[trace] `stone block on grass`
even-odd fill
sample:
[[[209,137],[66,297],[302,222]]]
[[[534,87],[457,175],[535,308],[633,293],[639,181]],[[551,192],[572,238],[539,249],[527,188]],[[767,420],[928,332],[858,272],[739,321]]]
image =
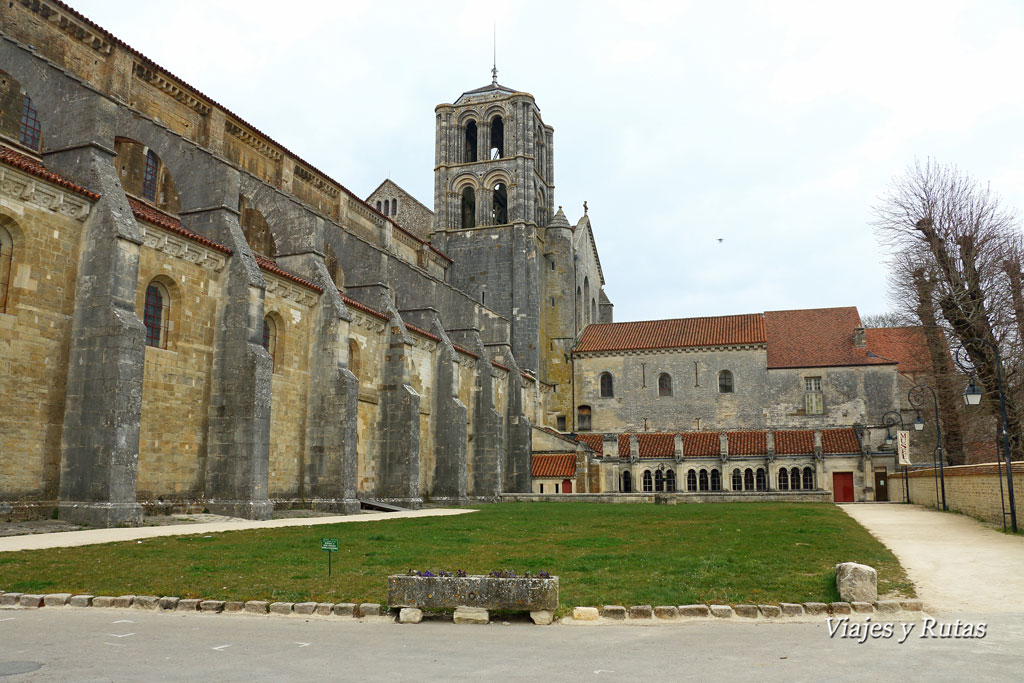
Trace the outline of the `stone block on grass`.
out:
[[[132,607],[136,609],[157,609],[160,597],[147,595],[145,596],[135,596],[132,603]]]
[[[850,603],[850,607],[854,613],[859,613],[863,614],[868,613],[874,613],[874,608],[872,604],[867,602],[859,602],[855,601]]]
[[[417,624],[421,622],[423,618],[423,611],[417,608],[400,608],[398,623],[409,624]]]
[[[107,608],[112,607],[115,599],[113,596],[95,596],[92,601],[92,607]]]
[[[460,606],[455,609],[453,617],[454,624],[489,624],[489,614],[488,610],[481,608]]]
[[[117,608],[129,608],[134,601],[135,597],[134,595],[122,595],[114,598],[112,602],[111,606]]]
[[[549,610],[538,610],[530,612],[530,616],[534,624],[541,625],[550,625],[553,621],[553,613]]]
[[[803,604],[806,614],[813,615],[823,615],[828,613],[828,604],[820,602],[805,602]]]
[[[268,614],[269,604],[271,604],[267,601],[255,600],[250,600],[245,603],[244,612],[252,614]]]
[[[66,606],[72,595],[69,593],[58,593],[56,594],[48,594],[44,596],[44,606],[49,607],[53,607]]]
[[[830,605],[830,613],[838,615],[849,615],[852,611],[851,606],[849,602],[842,601],[840,602],[832,602]]]
[[[201,599],[180,599],[175,608],[176,611],[191,612],[199,611],[199,606],[202,601]]]
[[[38,608],[43,606],[44,602],[44,595],[40,594],[21,594],[18,602],[19,606],[23,607]]]
[[[239,613],[243,611],[245,606],[245,602],[241,601],[225,601],[223,611],[227,613]]]
[[[682,605],[678,607],[679,615],[683,617],[708,617],[711,613],[709,607],[703,604],[693,604],[691,605]]]
[[[718,618],[730,618],[734,616],[734,611],[732,607],[728,605],[710,605],[709,608],[711,615]]]
[[[599,613],[596,607],[590,607],[580,606],[574,608],[572,617],[574,621],[595,621],[599,619]]]
[[[315,614],[323,616],[328,616],[332,613],[333,603],[322,602],[317,604],[315,611]]]
[[[353,603],[338,603],[333,606],[332,610],[333,616],[355,617],[357,605]]]
[[[836,584],[842,601],[847,602],[857,601],[862,602],[874,602],[877,598],[877,572],[873,567],[852,562],[846,562],[835,565],[836,577]]]
[[[292,613],[294,603],[290,602],[274,602],[269,605],[269,610],[271,614],[287,615]]]
[[[22,593],[14,592],[7,592],[0,595],[0,606],[5,606],[9,607],[18,605]]]
[[[76,607],[88,607],[92,606],[94,596],[90,594],[82,594],[80,595],[73,595],[69,600],[69,606]]]
[[[176,610],[181,598],[174,596],[162,596],[158,602],[158,609],[165,611],[172,611]]]
[[[651,619],[653,616],[653,608],[649,605],[636,605],[629,607],[628,615],[630,619]]]
[[[737,616],[745,618],[757,618],[758,614],[758,609],[756,605],[744,604],[734,605],[733,610]]]
[[[763,616],[769,618],[777,618],[782,616],[781,608],[777,605],[758,605],[758,609]]]
[[[671,620],[678,619],[679,615],[678,606],[654,606],[654,616],[659,619],[666,620]]]
[[[318,603],[314,602],[302,602],[300,603],[295,603],[293,607],[293,613],[300,615],[310,615],[314,613]]]
[[[615,620],[624,620],[627,614],[625,606],[615,605],[605,605],[602,609],[602,617]]]
[[[224,610],[225,601],[221,600],[202,600],[199,605],[199,610],[202,612],[218,613]]]
[[[780,603],[779,607],[783,615],[788,617],[795,616],[804,616],[804,606],[798,603]]]
[[[362,617],[373,617],[381,615],[381,605],[377,603],[361,603],[359,606],[359,615]]]

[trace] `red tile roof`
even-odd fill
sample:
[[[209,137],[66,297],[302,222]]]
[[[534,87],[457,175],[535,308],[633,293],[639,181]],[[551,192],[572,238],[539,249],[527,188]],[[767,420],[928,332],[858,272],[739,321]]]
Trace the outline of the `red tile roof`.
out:
[[[275,261],[260,254],[254,253],[255,258],[261,269],[275,274],[279,276],[318,292],[323,292],[322,288],[294,274],[279,267]]]
[[[702,457],[719,456],[721,452],[719,432],[682,432],[683,448],[683,453],[684,457]]]
[[[385,321],[389,320],[389,316],[377,310],[359,302],[341,293],[341,298],[346,305],[378,318],[385,320]]]
[[[856,307],[782,311],[769,311],[764,314],[767,339],[767,368],[787,368],[876,365],[893,364],[893,361],[868,356],[868,349],[854,346],[853,335],[854,329],[862,326]]]
[[[790,430],[788,431],[778,431],[774,432],[774,450],[777,455],[805,455],[814,453],[814,438],[812,430]]]
[[[598,455],[603,455],[603,436],[600,434],[578,434],[576,440],[588,446]]]
[[[630,458],[630,434],[618,434],[618,457],[623,458]]]
[[[612,351],[749,344],[764,343],[766,339],[764,321],[762,314],[743,315],[599,324],[588,325],[574,350],[579,353],[602,351]]]
[[[675,453],[674,440],[674,433],[642,433],[637,435],[639,450],[639,457],[659,457],[663,458],[668,457],[673,457]]]
[[[23,171],[93,200],[97,200],[100,196],[68,180],[61,176],[46,169],[40,161],[4,145],[0,145],[0,161],[8,164]]]
[[[822,448],[824,453],[829,454],[855,454],[861,452],[860,443],[853,428],[841,428],[835,429],[822,430]]]
[[[898,371],[903,373],[924,372],[931,372],[932,366],[923,328],[919,326],[911,327],[873,328],[866,329],[867,349],[882,358],[898,362]]]
[[[761,455],[767,453],[767,433],[764,431],[734,431],[732,432],[727,432],[729,455]]]
[[[531,473],[533,477],[551,477],[568,478],[575,477],[576,471],[576,456],[572,453],[561,453],[557,454],[532,455]]]
[[[229,255],[233,253],[231,249],[183,227],[178,218],[163,212],[133,197],[128,197],[129,204],[136,219],[150,223],[203,245]]]

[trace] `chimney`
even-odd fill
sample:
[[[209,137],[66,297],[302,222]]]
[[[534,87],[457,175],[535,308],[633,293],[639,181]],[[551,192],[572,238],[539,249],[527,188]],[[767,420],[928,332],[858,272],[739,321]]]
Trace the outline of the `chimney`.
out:
[[[853,338],[854,346],[858,348],[866,348],[866,337],[865,328],[861,327],[856,327],[853,332]]]

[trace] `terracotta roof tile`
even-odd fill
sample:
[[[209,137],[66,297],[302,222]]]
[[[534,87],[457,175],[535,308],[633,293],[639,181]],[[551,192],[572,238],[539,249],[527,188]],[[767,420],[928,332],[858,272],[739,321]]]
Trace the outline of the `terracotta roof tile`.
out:
[[[308,288],[317,292],[323,292],[322,288],[278,266],[275,261],[260,254],[254,253],[255,258],[260,268]]]
[[[575,477],[576,471],[576,457],[574,453],[561,453],[557,454],[532,455],[531,473],[533,477],[553,477],[568,478]]]
[[[764,343],[766,339],[763,314],[741,315],[599,324],[588,325],[574,350],[579,353],[592,352],[709,346],[720,346]]]
[[[929,372],[933,370],[923,328],[919,326],[912,327],[870,328],[866,330],[867,347],[871,352],[884,359],[899,362],[898,371],[903,373],[922,372]]]
[[[662,457],[660,458],[673,457],[675,453],[674,440],[674,433],[642,433],[637,435],[639,450],[639,457],[643,458]]]
[[[703,457],[720,456],[721,450],[719,432],[682,432],[683,448],[683,453],[684,457]]]
[[[0,160],[16,168],[93,200],[99,199],[100,195],[92,192],[51,171],[47,170],[41,162],[4,145],[0,145]]]
[[[767,453],[767,433],[764,431],[734,431],[732,432],[727,432],[729,455],[761,455]]]
[[[841,428],[835,429],[822,430],[822,448],[824,453],[831,454],[853,454],[861,452],[860,443],[853,428]]]
[[[346,305],[378,318],[382,319],[386,321],[389,320],[389,316],[379,311],[353,299],[341,293],[342,300]]]
[[[590,447],[594,452],[600,456],[603,455],[603,436],[600,434],[577,434],[576,440]]]
[[[799,455],[814,454],[814,438],[812,430],[788,430],[774,432],[774,450],[777,455]]]
[[[784,311],[769,311],[764,314],[767,340],[767,368],[782,368],[876,365],[892,364],[894,362],[869,356],[867,348],[859,348],[854,345],[853,336],[854,329],[862,326],[856,307],[843,307]]]
[[[630,434],[618,434],[618,457],[623,458],[630,458]]]
[[[163,212],[139,200],[129,196],[128,201],[134,216],[138,219],[155,225],[203,245],[229,255],[233,253],[231,249],[183,227],[178,218]]]

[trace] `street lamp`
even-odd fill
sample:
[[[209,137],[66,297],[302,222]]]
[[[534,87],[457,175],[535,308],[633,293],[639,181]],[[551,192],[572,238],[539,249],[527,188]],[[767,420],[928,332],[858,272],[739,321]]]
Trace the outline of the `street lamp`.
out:
[[[891,447],[893,443],[892,427],[896,425],[897,421],[902,429],[906,429],[901,412],[895,411],[888,411],[883,417],[883,423],[886,428],[886,432],[885,445]],[[909,503],[909,478],[907,465],[903,465],[903,472],[905,503]],[[897,452],[897,465],[899,462],[899,456]]]
[[[925,384],[918,384],[910,389],[908,393],[908,402],[919,411],[915,424],[915,430],[922,431],[925,423],[920,414],[920,409],[925,399],[925,390],[931,393],[933,399],[936,433],[936,447],[933,453],[933,463],[937,463],[938,475],[939,479],[936,483],[936,506],[939,506],[939,480],[941,482],[941,502],[943,511],[948,511],[944,482],[944,475],[941,427],[939,417],[937,396],[933,388]]]
[[[985,345],[992,349],[996,362],[996,386],[999,393],[1004,456],[1007,473],[1008,497],[1011,521],[1011,528],[1014,533],[1018,531],[1012,470],[1012,458],[1010,448],[1007,412],[1005,402],[1005,393],[1002,378],[1002,364],[998,346],[993,342],[980,338],[969,338],[964,340],[954,356],[956,364],[963,370],[969,373],[970,381],[963,394],[966,404],[974,406],[980,404],[982,391],[975,383],[975,365],[968,349],[968,345],[975,347],[975,353],[978,354],[977,345]],[[1002,486],[1002,479],[1000,474],[1000,486]],[[1004,514],[1004,530],[1005,528],[1005,512]]]

